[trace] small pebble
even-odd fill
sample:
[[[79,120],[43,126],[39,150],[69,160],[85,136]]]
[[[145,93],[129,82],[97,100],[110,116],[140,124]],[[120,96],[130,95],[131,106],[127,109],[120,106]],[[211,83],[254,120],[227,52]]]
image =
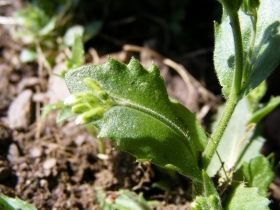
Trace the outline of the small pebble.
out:
[[[27,90],[22,91],[13,101],[10,106],[8,110],[8,114],[9,128],[14,129],[23,129],[27,128],[30,123],[31,105],[32,91],[27,89]]]
[[[50,158],[48,159],[44,162],[43,167],[45,169],[50,169],[54,167],[56,165],[57,161],[55,158]]]
[[[41,156],[42,154],[42,149],[39,147],[35,147],[31,148],[31,149],[29,153],[31,157],[36,158]]]

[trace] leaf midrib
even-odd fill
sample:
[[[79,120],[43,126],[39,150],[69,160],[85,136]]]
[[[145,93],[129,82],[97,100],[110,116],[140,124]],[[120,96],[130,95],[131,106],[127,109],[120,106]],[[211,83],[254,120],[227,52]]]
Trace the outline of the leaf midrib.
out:
[[[180,138],[185,139],[185,141],[182,141],[186,146],[194,158],[196,157],[194,152],[192,149],[191,145],[187,145],[189,144],[185,143],[189,141],[187,137],[186,136],[187,131],[184,132],[180,127],[163,115],[153,110],[148,108],[131,102],[123,99],[115,99],[116,105],[118,105],[128,107],[144,113],[155,118],[166,125],[169,128],[175,132]]]

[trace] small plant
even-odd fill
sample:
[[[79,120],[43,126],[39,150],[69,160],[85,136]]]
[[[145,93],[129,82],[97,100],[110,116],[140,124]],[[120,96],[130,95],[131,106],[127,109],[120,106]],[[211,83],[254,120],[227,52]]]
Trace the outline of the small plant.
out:
[[[215,23],[215,46],[214,59],[215,69],[222,88],[226,103],[218,122],[212,134],[208,139],[203,129],[193,113],[173,99],[169,98],[162,78],[158,69],[154,64],[147,70],[133,57],[128,66],[109,57],[105,64],[94,66],[86,66],[67,72],[65,76],[66,83],[72,95],[64,101],[70,116],[77,115],[76,123],[81,124],[92,124],[100,129],[98,138],[109,138],[116,142],[115,149],[129,152],[136,157],[138,161],[149,161],[162,167],[171,168],[188,177],[193,181],[193,189],[194,199],[191,209],[267,209],[270,202],[266,197],[268,186],[272,180],[273,174],[269,161],[258,152],[262,144],[258,122],[280,103],[280,97],[272,98],[267,105],[258,104],[265,91],[265,85],[264,81],[280,62],[280,2],[276,0],[219,0],[223,7],[223,16],[220,24]],[[209,176],[219,176],[219,182],[216,188]]]
[[[62,52],[68,50],[68,47],[72,46],[76,35],[82,36],[82,41],[84,42],[95,36],[99,31],[102,25],[102,22],[95,20],[83,26],[77,23],[77,18],[74,18],[72,14],[80,2],[75,0],[65,1],[56,0],[54,1],[47,1],[37,0],[35,1],[31,1],[26,8],[19,10],[14,13],[14,17],[7,18],[3,17],[3,23],[17,25],[16,30],[13,30],[11,34],[14,39],[19,40],[25,45],[25,48],[21,51],[20,58],[22,62],[29,62],[36,61],[45,68],[50,71],[52,66],[54,65],[57,52]]]

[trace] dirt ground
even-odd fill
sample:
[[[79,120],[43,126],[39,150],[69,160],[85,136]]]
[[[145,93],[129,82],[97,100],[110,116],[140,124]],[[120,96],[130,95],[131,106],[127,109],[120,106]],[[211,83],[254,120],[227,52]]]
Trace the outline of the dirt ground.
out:
[[[110,140],[104,139],[105,149],[105,154],[99,154],[99,140],[90,135],[83,126],[76,126],[73,119],[57,124],[55,121],[57,112],[53,112],[43,120],[41,116],[41,109],[44,105],[65,99],[69,94],[63,80],[46,72],[39,72],[40,65],[34,63],[30,64],[22,64],[19,59],[19,53],[22,48],[21,44],[11,39],[10,34],[10,26],[0,25],[1,34],[0,41],[0,193],[13,197],[17,196],[33,205],[38,209],[100,209],[96,195],[98,189],[103,189],[105,198],[109,198],[116,194],[119,189],[129,189],[137,193],[143,192],[146,199],[159,201],[153,209],[189,209],[189,179],[175,173],[175,177],[167,176],[161,169],[147,163],[136,163],[134,157],[124,152],[113,150],[113,144]],[[149,50],[131,45],[127,45],[120,51],[109,54],[126,63],[132,54],[137,57],[146,68],[153,61],[157,63],[166,82],[169,94],[192,110],[197,112],[198,119],[205,124],[206,128],[218,105],[222,103],[221,96],[216,96],[204,87],[203,82],[199,82],[188,74],[180,72],[184,67]],[[264,153],[276,152],[276,161],[279,160],[280,137],[279,128],[280,111],[277,109],[267,117],[265,123],[266,127],[265,134],[269,141],[263,149]],[[271,209],[279,209],[280,191],[280,180],[278,173],[271,185],[270,199],[273,199]],[[105,63],[106,57],[99,57],[87,51],[85,63]],[[9,14],[20,5],[11,5],[0,9],[1,16]],[[55,74],[63,70],[64,66],[58,59],[55,66],[51,69]],[[271,81],[270,86],[274,94],[273,86],[279,77],[279,72]],[[194,63],[199,63],[194,56]],[[214,81],[208,81],[205,83],[210,84]],[[188,100],[191,96],[192,100]]]

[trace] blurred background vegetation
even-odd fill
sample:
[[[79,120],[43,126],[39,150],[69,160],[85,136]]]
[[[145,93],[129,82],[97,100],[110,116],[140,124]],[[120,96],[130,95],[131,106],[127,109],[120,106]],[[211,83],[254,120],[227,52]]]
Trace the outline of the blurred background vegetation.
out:
[[[47,31],[43,39],[38,39],[44,53],[49,55],[48,58],[51,64],[55,57],[55,49],[64,46],[54,41],[58,37],[65,37],[70,28],[78,25],[83,27],[83,35],[86,53],[89,48],[95,48],[100,56],[121,50],[124,44],[131,44],[148,47],[177,62],[185,66],[192,75],[202,82],[206,83],[207,88],[219,95],[220,88],[213,70],[212,55],[214,43],[213,26],[213,21],[219,21],[222,13],[220,4],[216,1],[192,0],[135,0],[128,2],[125,0],[56,0],[51,1],[39,0],[30,0],[25,3],[30,6],[24,11],[16,12],[19,17],[27,17],[30,21],[27,25],[32,28],[36,36],[43,30]],[[67,44],[67,39],[63,44]]]

